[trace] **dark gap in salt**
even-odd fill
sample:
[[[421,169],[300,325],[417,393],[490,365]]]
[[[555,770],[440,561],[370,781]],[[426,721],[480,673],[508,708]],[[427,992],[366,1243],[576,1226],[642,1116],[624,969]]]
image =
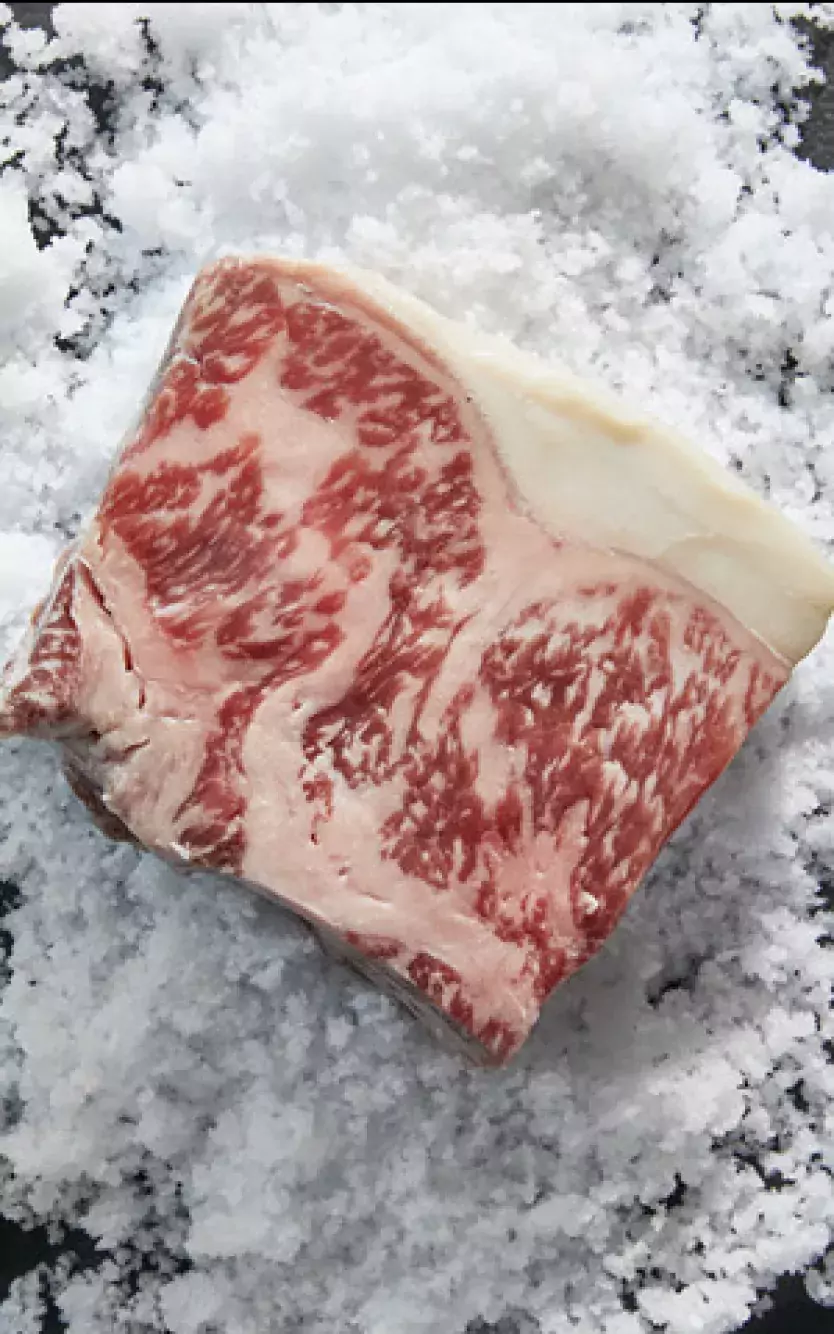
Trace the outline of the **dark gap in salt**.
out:
[[[646,994],[647,1004],[656,1009],[668,994],[677,991],[691,992],[703,960],[693,957],[684,961],[683,967],[672,972],[668,975],[652,979],[647,983]]]
[[[109,147],[114,146],[118,116],[118,106],[114,81],[106,79],[102,81],[90,72],[82,56],[76,55],[56,59],[41,66],[40,73],[51,74],[73,90],[83,94],[94,121],[97,141],[103,141]]]
[[[146,57],[154,72],[143,76],[141,84],[144,90],[153,93],[152,110],[157,109],[159,100],[165,93],[165,85],[157,76],[161,61],[159,45],[152,35],[150,20],[146,17],[141,17],[136,21],[142,37]]]
[[[816,470],[815,463],[811,460],[806,462],[805,466],[812,479],[814,486],[814,493],[810,500],[810,504],[815,504],[819,502],[823,495],[823,488]]]
[[[12,882],[2,879],[0,883],[0,919],[20,905],[21,899],[20,889]],[[11,974],[9,962],[12,953],[13,939],[11,932],[4,928],[0,927],[0,985],[7,981]]]
[[[621,1304],[626,1311],[632,1313],[636,1312],[638,1304],[636,1295],[632,1286],[624,1283],[620,1296]]]
[[[15,22],[23,29],[42,28],[49,38],[55,36],[55,30],[52,20],[53,3],[37,1],[33,3],[20,3],[11,5]]]
[[[778,393],[778,401],[781,408],[788,408],[792,406],[792,392],[796,381],[799,364],[793,352],[789,349],[785,352],[780,369],[780,383]]]
[[[22,164],[25,158],[25,154],[23,150],[19,149],[9,157],[5,159],[0,164],[0,177],[8,169],[13,169]],[[8,139],[4,139],[3,147],[8,147]]]
[[[80,1228],[62,1229],[59,1240],[52,1240],[47,1226],[40,1224],[28,1229],[19,1223],[0,1215],[0,1304],[8,1295],[13,1281],[43,1266],[54,1264],[59,1258],[69,1262],[70,1273],[78,1273],[97,1268],[106,1257],[105,1253],[98,1251],[92,1238]],[[49,1317],[50,1303],[53,1309],[53,1324],[45,1323],[44,1331],[64,1329],[57,1309],[49,1298],[45,1297]]]
[[[672,1209],[680,1206],[685,1200],[688,1190],[687,1184],[677,1172],[675,1175],[675,1185],[672,1191],[659,1202],[668,1209]]]
[[[68,542],[74,539],[78,533],[81,521],[81,516],[79,512],[75,510],[69,514],[61,516],[54,521],[53,528],[63,536]]]
[[[529,1313],[516,1309],[509,1309],[493,1323],[480,1318],[471,1321],[466,1325],[464,1334],[537,1334],[541,1329],[539,1321]]]
[[[761,1315],[754,1317],[745,1324],[739,1334],[832,1334],[832,1312],[812,1303],[806,1293],[803,1277],[792,1274],[781,1277],[768,1294],[774,1301],[772,1309]]]
[[[834,169],[834,31],[816,25],[811,17],[801,16],[793,20],[793,26],[807,40],[812,56],[812,63],[826,74],[826,82],[808,87],[800,96],[810,109],[804,125],[800,126],[800,142],[795,151],[797,156],[808,161],[818,170],[827,172]]]
[[[810,1109],[804,1090],[804,1079],[799,1079],[786,1090],[786,1094],[796,1109],[804,1114],[808,1113]]]
[[[765,1170],[760,1159],[759,1152],[742,1148],[735,1150],[736,1163],[741,1167],[748,1167],[756,1172],[767,1191],[779,1191],[785,1186],[795,1185],[794,1179],[786,1176],[779,1169]],[[778,1137],[773,1137],[768,1143],[762,1146],[761,1152],[778,1152],[781,1147]]]
[[[0,879],[0,917],[13,910],[19,906],[21,901],[21,893],[18,886],[6,879]]]

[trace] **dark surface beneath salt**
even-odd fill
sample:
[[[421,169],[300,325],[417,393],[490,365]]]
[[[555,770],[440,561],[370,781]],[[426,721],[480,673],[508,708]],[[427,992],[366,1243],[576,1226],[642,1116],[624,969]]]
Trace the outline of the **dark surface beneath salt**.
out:
[[[58,1239],[43,1226],[26,1229],[0,1215],[0,1304],[4,1300],[14,1279],[39,1270],[42,1276],[41,1289],[47,1310],[42,1323],[42,1334],[57,1334],[65,1328],[49,1295],[46,1274],[60,1261],[72,1272],[99,1268],[107,1257],[82,1230],[71,1230]],[[797,153],[822,171],[834,171],[834,31],[824,31],[803,23],[813,47],[814,63],[826,73],[826,84],[809,92],[810,112]],[[771,1309],[747,1322],[739,1334],[834,1334],[834,1311],[816,1305],[808,1296],[801,1275],[785,1275],[770,1295]],[[498,1322],[472,1321],[461,1334],[537,1334],[540,1324],[522,1311],[508,1311]],[[21,26],[51,28],[52,3],[10,4],[15,19]],[[13,907],[18,895],[13,885],[0,881],[0,918]],[[11,940],[0,924],[0,985],[11,953]],[[0,78],[6,77],[13,68],[6,52],[0,48]],[[92,108],[97,117],[106,121],[106,91],[103,87],[99,105]],[[820,884],[820,891],[832,907],[832,887],[828,883]],[[18,1334],[10,1329],[3,1334]]]

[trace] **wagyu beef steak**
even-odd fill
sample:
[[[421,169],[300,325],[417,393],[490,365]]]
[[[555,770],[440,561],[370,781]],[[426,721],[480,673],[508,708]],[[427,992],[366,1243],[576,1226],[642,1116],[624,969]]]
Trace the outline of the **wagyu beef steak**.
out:
[[[86,533],[63,555],[51,590],[3,682],[0,731],[49,738],[62,746],[69,780],[106,827],[166,856],[238,877],[291,906],[356,963],[450,1030],[484,1063],[505,1061],[527,1037],[549,992],[587,960],[608,936],[659,848],[732,757],[797,660],[818,640],[834,601],[834,577],[801,534],[686,444],[569,377],[440,317],[374,276],[260,257],[218,262],[200,274],[185,305],[138,430],[125,446]]]

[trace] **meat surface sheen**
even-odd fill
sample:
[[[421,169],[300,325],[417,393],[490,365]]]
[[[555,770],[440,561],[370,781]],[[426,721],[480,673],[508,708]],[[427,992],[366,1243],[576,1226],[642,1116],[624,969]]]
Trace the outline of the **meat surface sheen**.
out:
[[[453,1030],[483,1063],[501,1064],[524,1043],[547,996],[604,943],[661,846],[729,761],[789,673],[791,663],[713,596],[655,562],[546,523],[516,484],[490,418],[448,357],[354,282],[324,268],[260,259],[220,261],[200,274],[188,299],[139,427],[121,454],[87,532],[62,558],[53,587],[5,678],[0,729],[59,741],[73,786],[108,828],[164,855],[240,878],[290,906],[361,967]]]

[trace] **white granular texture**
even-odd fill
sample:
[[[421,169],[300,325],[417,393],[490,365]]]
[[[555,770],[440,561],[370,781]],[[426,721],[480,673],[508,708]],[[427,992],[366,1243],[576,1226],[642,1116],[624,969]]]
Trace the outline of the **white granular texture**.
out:
[[[321,957],[297,924],[217,878],[179,876],[151,858],[104,842],[68,794],[48,751],[11,743],[0,755],[0,872],[23,896],[2,923],[14,936],[10,979],[0,995],[0,1186],[8,1215],[83,1227],[100,1246],[97,1264],[59,1267],[48,1280],[71,1334],[265,1334],[459,1334],[478,1318],[545,1334],[720,1334],[735,1329],[780,1272],[807,1269],[828,1247],[834,1216],[830,991],[834,970],[817,885],[832,882],[834,769],[833,638],[813,655],[658,863],[606,951],[555,996],[518,1064],[502,1074],[466,1071],[390,1003]],[[0,94],[8,168],[0,179],[0,650],[9,649],[60,545],[93,503],[156,362],[191,274],[208,255],[253,244],[368,264],[441,308],[599,376],[701,441],[827,547],[834,548],[834,181],[794,156],[808,56],[791,21],[801,5],[562,4],[138,4],[58,6],[55,36],[5,29],[18,68]],[[0,1310],[0,1330],[35,1330],[43,1292],[23,1279]],[[97,132],[88,95],[105,88],[104,125]],[[834,22],[833,6],[813,7],[817,23]]]

